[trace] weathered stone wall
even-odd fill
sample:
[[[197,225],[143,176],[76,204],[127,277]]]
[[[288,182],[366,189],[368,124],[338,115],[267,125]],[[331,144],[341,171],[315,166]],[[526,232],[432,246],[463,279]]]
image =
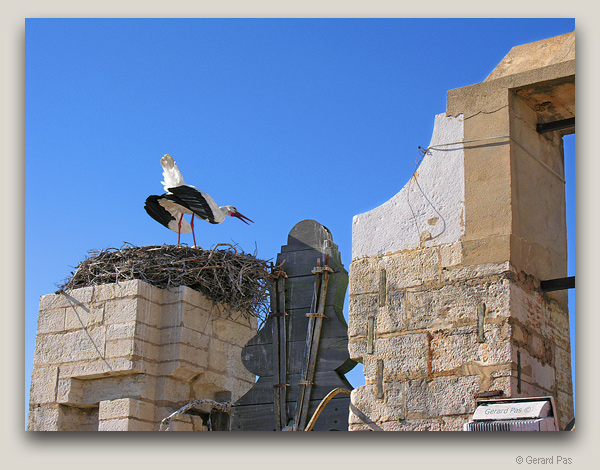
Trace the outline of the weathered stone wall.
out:
[[[246,320],[242,314],[228,318],[224,307],[207,300],[203,295],[186,287],[163,290],[138,280],[120,283],[82,288],[63,294],[44,295],[40,300],[37,335],[31,386],[28,430],[158,430],[160,421],[187,403],[202,398],[210,398],[218,401],[235,400],[249,390],[255,378],[241,363],[241,349],[256,332],[256,320]],[[182,415],[171,424],[170,430],[205,430],[200,416]]]
[[[507,397],[530,396],[556,396],[560,423],[564,427],[573,416],[568,317],[555,301],[542,293],[531,277],[517,271],[508,263],[465,266],[460,263],[460,243],[354,260],[351,268],[350,285],[349,349],[352,359],[363,361],[366,385],[353,390],[349,430],[461,430],[464,423],[470,420],[475,406],[474,395],[481,392],[501,390]],[[484,312],[481,334],[479,325],[481,308]],[[382,284],[382,270],[386,280]]]
[[[542,292],[540,281],[567,276],[566,223],[562,137],[561,132],[537,133],[537,124],[574,117],[574,34],[515,48],[485,82],[449,91],[446,116],[437,116],[430,148],[413,177],[397,195],[378,208],[353,218],[353,261],[350,267],[349,346],[351,359],[363,362],[366,385],[351,392],[350,430],[461,430],[474,411],[476,393],[501,390],[504,397],[554,396],[561,428],[573,418],[573,397],[567,292]]]

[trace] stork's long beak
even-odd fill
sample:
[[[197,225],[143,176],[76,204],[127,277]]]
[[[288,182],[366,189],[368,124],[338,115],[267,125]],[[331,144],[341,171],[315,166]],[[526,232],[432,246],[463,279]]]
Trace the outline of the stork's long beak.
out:
[[[232,213],[232,216],[239,218],[241,221],[247,224],[249,223],[245,220],[247,220],[253,223],[254,223],[253,221],[245,216],[238,212]]]

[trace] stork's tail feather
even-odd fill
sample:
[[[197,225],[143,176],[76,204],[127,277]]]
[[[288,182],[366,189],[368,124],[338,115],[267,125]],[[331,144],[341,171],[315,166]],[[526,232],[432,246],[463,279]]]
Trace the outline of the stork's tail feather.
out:
[[[174,159],[170,155],[166,154],[161,158],[160,162],[163,169],[163,179],[162,183],[166,192],[168,189],[169,188],[177,187],[185,184],[182,176]]]

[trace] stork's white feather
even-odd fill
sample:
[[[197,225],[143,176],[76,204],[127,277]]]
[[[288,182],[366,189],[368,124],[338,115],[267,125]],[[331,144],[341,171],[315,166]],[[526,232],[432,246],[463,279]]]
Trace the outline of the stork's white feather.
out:
[[[185,233],[193,232],[190,223],[186,219],[182,218],[184,212],[180,210],[182,208],[171,201],[164,199],[159,200],[159,204],[163,207],[172,215],[174,219],[169,222],[168,228],[176,232]],[[181,227],[179,229],[179,223],[181,223]]]
[[[163,169],[163,179],[162,183],[166,192],[170,188],[181,186],[185,184],[183,177],[180,172],[176,163],[170,155],[166,154],[161,158],[160,162]]]

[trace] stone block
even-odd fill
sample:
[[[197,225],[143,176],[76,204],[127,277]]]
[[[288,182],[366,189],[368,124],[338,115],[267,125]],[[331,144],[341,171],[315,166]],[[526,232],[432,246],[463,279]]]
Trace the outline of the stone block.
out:
[[[127,339],[132,341],[136,336],[136,322],[129,322],[123,323],[111,324],[107,326],[106,331],[106,341],[123,340]]]
[[[49,294],[45,295],[40,298],[39,309],[42,310],[46,310],[64,307],[69,307],[72,305],[82,304],[87,305],[92,300],[95,288],[94,286],[87,287],[76,289],[69,291],[64,291],[58,294]]]
[[[462,246],[460,242],[456,243],[443,245],[439,245],[440,261],[441,268],[446,268],[458,265],[462,262]]]
[[[449,416],[444,416],[440,418],[440,431],[462,431],[464,424],[471,421],[472,416],[469,414],[455,417]]]
[[[169,376],[181,380],[188,381],[197,375],[202,373],[204,369],[194,364],[189,364],[185,361],[177,360],[176,361],[162,362],[158,363],[156,368],[157,376]]]
[[[58,367],[34,367],[32,373],[29,402],[31,406],[33,405],[56,402],[58,375]]]
[[[439,280],[440,264],[439,254],[437,248],[421,248],[415,250],[402,252],[383,257],[383,266],[386,270],[387,286],[389,291],[417,286]]]
[[[371,316],[376,316],[379,310],[379,298],[377,294],[365,294],[363,295],[353,295],[349,297],[349,307],[348,336],[351,337],[361,335],[366,337],[367,333],[368,318]]]
[[[163,320],[163,306],[155,301],[140,297],[136,298],[138,314],[136,319],[139,324],[147,325],[147,326],[155,328],[161,328]],[[159,296],[153,296],[154,298]]]
[[[349,355],[350,359],[354,360],[358,362],[363,363],[364,359],[367,354],[367,345],[366,338],[360,338],[355,336],[349,339],[348,346]]]
[[[546,323],[549,333],[547,337],[560,347],[564,349],[570,349],[570,332],[569,317],[567,311],[562,309],[558,303],[548,301],[546,310],[547,318],[547,323]]]
[[[477,377],[473,376],[458,377],[451,376],[447,377],[437,377],[430,381],[420,380],[410,381],[407,387],[406,408],[407,418],[419,418],[472,413],[474,409],[473,397],[479,390]]]
[[[144,401],[128,398],[124,398],[120,399],[100,401],[99,405],[99,420],[105,420],[131,418],[150,422],[154,421],[154,416],[155,406],[151,403]]]
[[[224,342],[217,339],[213,339],[210,344],[210,348],[208,352],[208,363],[210,364],[210,368],[216,371],[223,373],[227,373],[231,361],[232,351],[231,353],[232,346]],[[241,348],[238,348],[239,353],[241,357]]]
[[[181,303],[183,299],[183,292],[186,287],[182,286],[176,287],[171,287],[167,289],[163,289],[162,294],[162,299],[160,303],[163,306],[171,305]]]
[[[505,369],[492,373],[492,379],[488,387],[487,386],[488,390],[481,389],[481,391],[494,391],[499,390],[503,391],[503,396],[507,397],[511,396],[513,388],[513,382],[517,383],[516,382],[516,370],[513,377],[513,371],[510,369]]]
[[[504,307],[503,294],[504,288],[499,282],[484,282],[465,285],[459,283],[443,285],[438,288],[426,288],[408,289],[406,293],[406,330],[412,330],[425,328],[432,329],[446,329],[468,324],[477,324],[478,318],[478,308],[481,303],[486,303],[486,320],[497,317]]]
[[[182,320],[181,324],[187,328],[212,336],[214,327],[213,324],[214,318],[210,310],[210,305],[205,297],[202,296],[198,299],[201,303],[195,304],[184,303],[181,305],[182,311]]]
[[[126,357],[130,357],[134,355],[136,351],[135,347],[136,343],[133,339],[122,339],[120,340],[114,340],[106,341],[106,358]]]
[[[237,376],[230,374],[224,374],[214,370],[210,369],[205,371],[202,377],[203,386],[209,387],[207,389],[215,392],[226,391],[231,391],[231,400],[235,401],[247,392],[254,384],[254,376],[246,371],[236,374]],[[200,385],[199,385],[194,389],[201,390]],[[204,398],[203,396],[197,396],[197,398]],[[253,378],[250,380],[247,378]]]
[[[93,306],[80,304],[78,305],[73,305],[65,310],[65,330],[73,330],[85,328],[102,324],[104,315],[104,305],[99,305]]]
[[[59,404],[32,404],[29,408],[27,431],[58,431],[59,423]]]
[[[382,415],[381,410],[382,406],[381,402],[376,402],[373,398],[375,395],[375,386],[372,384],[367,384],[353,389],[351,393],[351,402],[349,418],[349,424],[358,424],[375,423],[380,421]]]
[[[555,404],[556,406],[560,429],[564,430],[567,425],[574,417],[574,408],[573,395],[570,393],[566,393],[558,389],[555,399]]]
[[[106,284],[95,286],[90,301],[98,303],[103,303],[110,300],[121,299],[142,298],[159,303],[161,299],[162,290],[151,285],[141,280],[135,279],[116,283]]]
[[[113,324],[135,322],[139,320],[140,312],[144,310],[139,308],[140,299],[134,298],[119,298],[111,300],[107,300],[105,304],[105,325]]]
[[[510,301],[509,308],[506,312],[526,328],[538,332],[544,337],[550,337],[550,332],[548,326],[542,297],[534,291],[526,290],[519,284],[512,282],[510,284],[509,297]]]
[[[208,350],[191,347],[182,343],[173,343],[169,344],[163,345],[160,348],[160,362],[169,363],[167,362],[183,361],[189,363],[189,366],[199,368],[203,368],[208,366],[210,359]]]
[[[406,313],[405,291],[395,291],[388,294],[386,305],[378,308],[378,310],[375,316],[374,325],[376,335],[380,335],[391,334],[405,331],[408,329],[407,325],[408,321]]]
[[[484,324],[484,331],[485,343],[477,342],[478,338],[477,326],[460,327],[452,330],[439,330],[432,333],[430,346],[431,356],[431,365],[433,373],[444,371],[451,371],[466,363],[475,362],[482,365],[500,364],[510,362],[511,358],[511,351],[509,335],[510,329],[507,323],[502,325]]]
[[[37,334],[40,335],[50,333],[57,333],[62,332],[65,328],[65,307],[53,309],[40,310],[38,316]]]
[[[182,326],[180,334],[180,342],[190,347],[208,351],[213,338],[204,333],[191,329]],[[245,344],[240,341],[238,344]]]
[[[428,419],[405,419],[401,421],[397,420],[387,421],[381,423],[381,429],[384,431],[442,431],[442,424],[438,418],[430,418]]]
[[[174,405],[177,409],[192,401],[191,396],[190,385],[185,381],[165,376],[156,378],[156,399],[152,401],[162,401],[175,404]]]
[[[566,351],[556,346],[554,350],[556,378],[556,383],[557,389],[562,391],[565,393],[572,393],[573,388],[572,383],[572,375],[571,356],[570,351]]]
[[[219,318],[212,321],[213,336],[223,341],[234,345],[243,346],[254,336],[255,332],[250,327],[248,323],[242,323],[223,318]]]
[[[510,396],[521,397],[539,397],[555,395],[549,390],[545,389],[541,387],[537,384],[532,384],[530,381],[530,377],[522,377],[521,386],[521,390],[520,394],[517,390],[517,380],[515,376],[511,382],[511,384],[513,387],[513,392]]]
[[[537,386],[546,390],[554,390],[556,382],[555,368],[549,365],[545,365],[536,358],[531,356],[528,352],[521,349],[520,351],[522,378],[525,380],[535,386]]]
[[[428,342],[426,333],[419,333],[417,334],[410,334],[398,335],[376,339],[374,346],[374,356],[368,356],[364,363],[364,373],[366,378],[375,380],[377,375],[377,360],[381,358],[384,362],[384,377],[396,380],[404,379],[415,376],[422,376],[427,374]]]
[[[98,430],[101,431],[154,431],[154,424],[130,418],[125,418],[121,419],[99,420]]]
[[[105,326],[96,326],[87,329],[76,330],[62,334],[50,334],[37,337],[34,361],[34,366],[49,364],[57,364],[68,362],[92,360],[100,357],[104,350],[105,346]]]
[[[187,421],[182,420],[178,418],[171,421],[169,427],[169,431],[176,431],[185,432],[194,431],[194,425],[191,419]]]
[[[355,260],[350,267],[350,295],[373,293],[378,293],[380,289],[380,270],[386,269],[387,288],[388,291],[417,286],[439,279],[439,257],[437,248],[421,248],[414,250],[408,250],[386,255]]]
[[[58,422],[58,431],[98,431],[98,407],[82,407],[68,406],[61,404],[58,409],[59,413]]]
[[[57,391],[56,402],[60,403],[60,404],[77,405],[83,404],[83,393],[81,380],[75,378],[69,377],[67,378],[59,378],[57,385]]]
[[[507,260],[506,262],[499,263],[465,264],[461,264],[451,267],[447,267],[441,271],[440,281],[442,284],[462,282],[463,281],[471,281],[480,280],[484,281],[491,278],[497,278],[505,275],[512,271],[510,264]]]
[[[159,345],[161,341],[162,330],[152,326],[138,322],[136,322],[134,330],[134,336],[139,340],[155,345]],[[126,332],[120,329],[121,327],[115,325],[116,330],[125,334]],[[107,339],[109,339],[108,334],[107,330]]]
[[[60,364],[60,374],[61,378],[75,377],[88,379],[105,376],[112,373],[132,373],[141,372],[138,362],[132,358],[102,358],[99,356],[96,358],[81,362],[67,363]]]
[[[134,398],[138,400],[147,401],[151,402],[157,400],[156,396],[157,392],[157,378],[143,374],[107,376],[82,381],[82,403],[87,404],[96,404],[103,401],[108,401],[117,400],[126,397]]]
[[[378,261],[373,258],[363,258],[358,260],[354,260],[350,266],[349,271],[349,296],[378,292],[379,288],[379,272]]]

